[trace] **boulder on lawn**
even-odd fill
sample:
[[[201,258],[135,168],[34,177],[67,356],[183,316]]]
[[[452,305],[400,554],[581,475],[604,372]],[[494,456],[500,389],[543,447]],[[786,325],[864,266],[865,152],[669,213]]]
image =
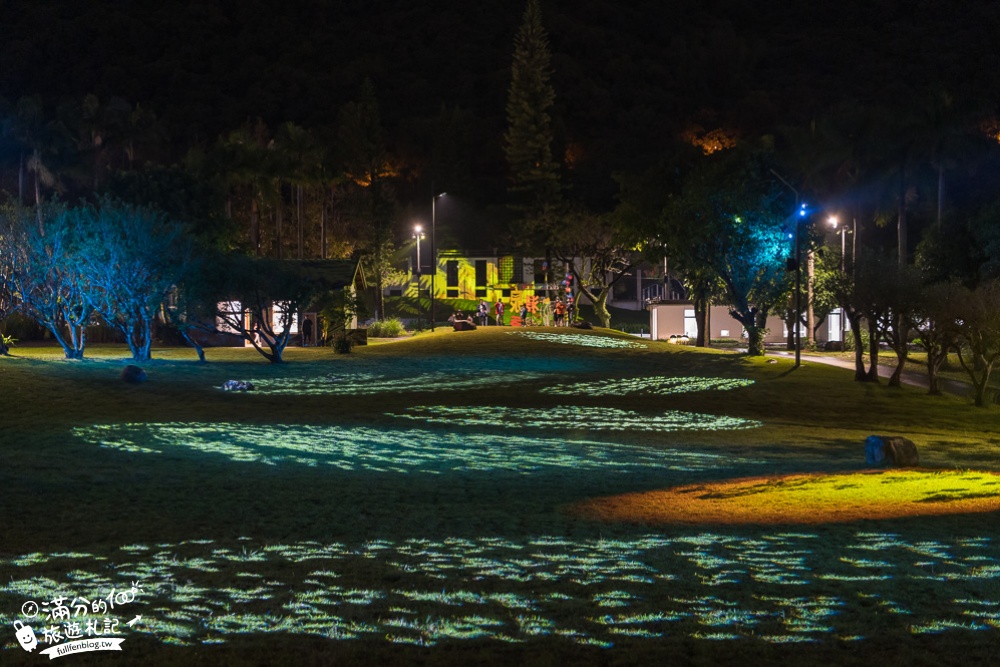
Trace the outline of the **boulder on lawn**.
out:
[[[828,352],[844,352],[844,345],[843,341],[827,341],[824,346],[824,350]]]
[[[876,466],[903,467],[914,467],[919,466],[919,459],[915,443],[906,438],[895,436],[882,436],[872,435],[865,439],[865,447],[866,461],[868,465]]]
[[[591,330],[594,328],[590,322],[583,320],[579,320],[571,323],[570,327],[574,328],[586,330]]]
[[[226,380],[221,387],[224,391],[253,391],[255,388],[251,381]]]
[[[143,369],[135,365],[128,365],[122,369],[121,378],[126,383],[135,385],[143,383],[147,380],[147,375]]]
[[[916,446],[911,440],[901,437],[891,437],[885,439],[885,453],[886,459],[890,466],[897,467],[915,467],[919,466],[919,459]]]
[[[465,320],[457,320],[453,322],[453,327],[455,331],[463,331],[476,330],[477,326],[471,321]]]

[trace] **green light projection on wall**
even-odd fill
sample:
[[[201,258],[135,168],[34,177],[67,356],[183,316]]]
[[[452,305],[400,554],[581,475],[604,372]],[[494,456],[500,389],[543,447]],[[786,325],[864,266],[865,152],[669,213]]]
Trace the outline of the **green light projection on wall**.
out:
[[[413,406],[402,413],[392,413],[397,417],[455,426],[492,426],[503,424],[510,427],[552,429],[554,424],[561,430],[604,431],[642,431],[647,432],[740,430],[760,427],[763,423],[753,420],[671,410],[650,414],[608,407],[595,407],[581,408],[573,406],[548,407],[543,410],[535,408],[517,408],[498,406]]]
[[[86,442],[102,447],[143,454],[160,454],[173,451],[223,456],[238,462],[279,465],[329,466],[347,471],[365,471],[385,473],[427,473],[508,471],[527,472],[549,469],[595,470],[622,473],[655,466],[664,469],[689,471],[722,468],[738,463],[760,463],[751,459],[734,459],[707,453],[670,449],[657,449],[612,443],[547,437],[526,437],[511,433],[510,428],[494,434],[449,432],[424,429],[383,429],[355,427],[297,425],[292,429],[278,425],[158,423],[95,425],[77,428],[72,433]],[[707,428],[749,428],[749,424],[721,418],[680,413],[660,416],[657,430],[670,429],[673,422],[677,428],[698,428],[699,421]],[[626,411],[599,415],[599,419],[583,427],[591,429],[641,428],[644,420]],[[511,415],[510,427],[517,425]]]
[[[753,385],[753,380],[698,377],[685,377],[653,376],[650,377],[624,378],[600,381],[559,384],[541,388],[540,392],[564,395],[601,396],[617,396],[625,394],[640,393],[663,395],[714,390],[724,391]]]
[[[494,537],[386,540],[350,544],[313,541],[261,545],[248,538],[220,545],[208,540],[124,546],[110,556],[84,553],[32,553],[0,560],[8,579],[0,584],[0,624],[13,623],[24,599],[49,599],[70,589],[83,596],[93,589],[143,582],[143,624],[136,628],[156,640],[177,645],[217,644],[248,633],[281,633],[311,635],[342,641],[361,639],[426,646],[472,640],[522,643],[543,636],[560,636],[585,645],[610,646],[624,638],[655,639],[666,634],[699,640],[781,643],[864,640],[866,628],[879,627],[887,614],[902,616],[913,634],[1000,630],[999,568],[1000,551],[994,542],[979,537],[930,542],[889,533],[861,532],[837,547],[832,559],[818,534],[777,532],[754,536],[705,532],[681,537],[642,533],[626,540],[548,536],[517,540]],[[846,575],[871,571],[865,555],[874,552],[891,567],[892,586],[868,579],[850,580]],[[824,583],[826,574],[841,575],[835,596]],[[904,601],[894,596],[920,585],[921,595]],[[959,582],[983,594],[957,593]],[[52,579],[55,571],[69,573],[62,582]],[[930,571],[940,584],[925,581]],[[678,581],[689,594],[678,596]],[[725,571],[725,584],[713,576]]]

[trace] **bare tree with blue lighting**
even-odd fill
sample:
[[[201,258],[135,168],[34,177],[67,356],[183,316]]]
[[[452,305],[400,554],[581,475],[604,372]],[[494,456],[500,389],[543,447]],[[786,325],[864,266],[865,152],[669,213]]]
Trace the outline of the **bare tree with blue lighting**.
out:
[[[79,260],[80,241],[71,211],[60,205],[44,205],[34,209],[15,207],[5,209],[0,217],[0,255],[2,259],[4,287],[10,292],[15,307],[47,329],[62,348],[67,359],[83,359],[86,343],[86,327],[90,324],[94,309],[90,294],[89,278]]]
[[[162,306],[175,286],[185,278],[193,251],[191,243],[184,235],[182,227],[156,210],[105,200],[98,206],[86,206],[70,210],[80,238],[80,248],[77,260],[88,281],[90,302],[107,323],[120,331],[124,336],[134,360],[140,362],[150,360],[154,331],[154,323]]]

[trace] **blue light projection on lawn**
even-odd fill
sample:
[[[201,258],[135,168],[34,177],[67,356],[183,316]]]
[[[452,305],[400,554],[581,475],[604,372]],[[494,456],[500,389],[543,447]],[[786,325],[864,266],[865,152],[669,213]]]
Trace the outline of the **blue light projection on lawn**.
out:
[[[753,385],[753,380],[700,377],[653,376],[649,377],[625,378],[588,382],[580,382],[569,384],[559,384],[541,388],[540,392],[564,395],[604,396],[619,396],[624,394],[641,393],[662,395],[714,390],[729,390]]]
[[[696,639],[784,643],[863,640],[872,627],[885,629],[892,618],[912,634],[1000,630],[1000,548],[984,538],[915,541],[890,533],[860,532],[832,549],[818,533],[778,533],[749,536],[704,532],[685,536],[638,534],[626,540],[545,536],[517,540],[495,537],[383,540],[352,544],[311,541],[264,545],[247,538],[221,545],[206,539],[174,543],[125,545],[109,555],[81,553],[31,553],[0,561],[9,578],[0,585],[0,625],[13,623],[24,599],[47,599],[70,586],[86,597],[89,590],[141,582],[143,623],[136,628],[163,642],[186,645],[225,642],[245,633],[311,634],[339,641],[362,640],[429,646],[473,639],[515,643],[548,636],[605,648],[624,638],[692,637]],[[875,566],[892,579],[892,586],[869,576]],[[895,596],[918,585],[922,594],[901,599]],[[955,586],[961,582],[977,591],[975,598]],[[68,582],[53,581],[53,572],[64,572]],[[864,562],[876,551],[879,563]]]
[[[527,382],[545,378],[546,374],[537,372],[517,371],[500,375],[462,376],[450,371],[424,373],[400,378],[384,374],[369,373],[337,374],[309,378],[295,377],[252,380],[256,392],[279,395],[313,395],[317,394],[363,396],[395,392],[431,392],[463,390]]]
[[[514,331],[507,334],[528,338],[534,340],[555,343],[588,347],[617,349],[634,348],[646,348],[647,344],[615,337],[589,334],[550,333],[529,331]]]
[[[547,357],[508,357],[498,358],[471,356],[457,357],[428,357],[386,360],[378,358],[352,358],[335,372],[322,374],[305,374],[297,368],[282,369],[279,377],[260,376],[249,378],[255,386],[255,393],[283,395],[314,395],[369,396],[387,393],[431,392],[476,389],[499,385],[521,383],[555,377],[561,378],[576,372],[602,370],[606,365],[590,359],[571,359]]]
[[[654,467],[679,471],[706,470],[759,462],[691,451],[652,448],[602,442],[546,437],[524,437],[507,432],[496,434],[462,433],[437,430],[297,425],[293,428],[272,425],[160,423],[134,423],[87,426],[74,429],[74,434],[90,444],[136,453],[160,454],[177,450],[224,456],[234,461],[270,465],[293,464],[334,467],[342,470],[388,473],[426,473],[512,471],[525,473],[548,469],[596,470],[612,473],[622,473]]]
[[[488,406],[413,406],[402,413],[394,413],[393,416],[418,420],[422,422],[445,424],[456,426],[490,426],[499,423],[529,428],[550,429],[553,424],[558,424],[560,429],[595,431],[636,431],[651,432],[737,430],[761,427],[761,421],[671,410],[650,414],[643,414],[628,410],[606,407],[579,408],[572,406],[549,407],[544,409]]]

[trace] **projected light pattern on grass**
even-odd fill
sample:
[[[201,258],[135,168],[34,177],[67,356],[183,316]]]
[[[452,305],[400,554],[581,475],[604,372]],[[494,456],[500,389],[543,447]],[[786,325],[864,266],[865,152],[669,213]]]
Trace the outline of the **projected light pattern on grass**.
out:
[[[612,473],[622,473],[654,467],[682,471],[719,469],[735,464],[760,463],[751,459],[737,459],[693,451],[648,448],[602,442],[513,435],[509,430],[497,434],[461,433],[420,429],[383,429],[352,427],[297,425],[293,428],[225,423],[201,424],[173,423],[135,424],[89,425],[74,429],[74,434],[87,442],[101,447],[142,454],[158,454],[184,452],[224,456],[234,461],[270,465],[294,464],[309,466],[328,466],[346,471],[363,471],[383,473],[426,473],[510,471],[525,473],[549,469],[596,470]]]
[[[626,394],[640,393],[662,395],[715,390],[724,391],[753,385],[753,380],[698,377],[681,377],[655,376],[651,377],[625,378],[600,381],[552,385],[539,390],[543,393],[580,396],[618,396]]]
[[[540,341],[570,345],[598,348],[623,349],[647,348],[644,343],[608,336],[579,334],[563,334],[527,331],[506,332],[513,335]]]
[[[274,378],[263,375],[247,379],[255,385],[255,393],[286,395],[357,395],[366,396],[397,392],[432,392],[483,387],[491,385],[530,381],[556,375],[587,371],[602,370],[603,364],[590,359],[529,358],[516,356],[498,357],[473,356],[411,357],[402,360],[352,356],[342,364],[337,364],[337,371],[319,374],[304,372],[298,367],[281,368]]]
[[[976,537],[938,541],[912,540],[893,533],[859,532],[829,553],[825,537],[815,533],[725,534],[703,532],[685,536],[638,534],[626,540],[546,536],[517,540],[495,537],[383,540],[352,544],[311,541],[264,545],[247,538],[223,544],[209,540],[127,545],[108,555],[81,553],[31,553],[0,561],[8,577],[0,586],[0,624],[12,623],[24,599],[47,599],[69,585],[51,573],[58,572],[80,592],[141,581],[143,623],[135,628],[162,642],[184,645],[225,642],[247,633],[309,634],[337,641],[361,640],[427,646],[471,640],[520,642],[555,636],[582,644],[608,647],[621,640],[684,636],[704,641],[797,642],[879,640],[865,635],[869,628],[884,626],[886,614],[900,617],[913,634],[1000,630],[1000,549],[992,541]],[[907,600],[893,596],[918,584],[922,595]],[[876,566],[893,584],[869,576]],[[838,581],[832,596],[826,581]],[[971,598],[963,589],[980,593]]]
[[[820,523],[995,511],[1000,510],[1000,474],[986,471],[932,470],[899,469],[848,473],[774,476],[705,483],[587,500],[577,505],[576,510],[583,515],[608,521],[634,521],[647,523],[734,524],[771,524]]]
[[[647,432],[738,430],[761,427],[762,423],[754,420],[670,410],[651,414],[643,414],[628,410],[608,407],[596,407],[582,408],[571,406],[548,407],[544,409],[489,406],[458,407],[438,405],[413,407],[392,416],[455,426],[492,426],[500,424],[523,428],[596,431],[642,431]]]
[[[463,390],[520,383],[542,379],[547,376],[543,373],[519,371],[496,375],[477,376],[473,375],[461,376],[449,371],[442,371],[419,374],[403,378],[373,373],[335,374],[317,377],[295,377],[253,380],[256,392],[279,395],[305,395],[314,394],[362,396],[394,392],[434,392]]]

